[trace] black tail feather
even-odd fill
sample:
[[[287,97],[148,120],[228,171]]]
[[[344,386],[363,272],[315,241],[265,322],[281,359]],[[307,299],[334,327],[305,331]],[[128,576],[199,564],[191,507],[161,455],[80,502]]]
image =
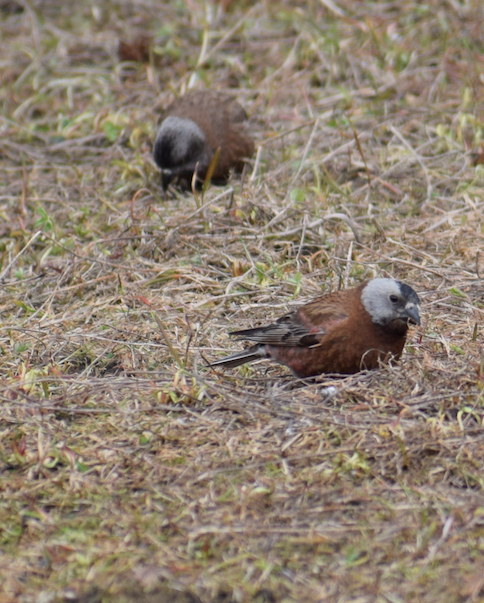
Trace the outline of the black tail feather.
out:
[[[267,354],[263,346],[257,344],[237,353],[215,361],[210,364],[210,367],[222,366],[226,368],[234,368],[243,364],[266,358],[267,358]]]

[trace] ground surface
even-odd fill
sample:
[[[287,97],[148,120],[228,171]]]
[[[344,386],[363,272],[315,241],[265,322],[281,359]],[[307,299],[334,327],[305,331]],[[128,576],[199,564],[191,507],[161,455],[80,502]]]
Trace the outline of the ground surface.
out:
[[[1,255],[0,602],[101,601],[190,602],[463,602],[484,600],[484,371],[483,340],[484,207],[483,134],[484,10],[479,0],[384,3],[365,1],[160,2],[156,0],[62,3],[57,0],[0,2],[0,251]],[[226,331],[262,324],[318,294],[354,285],[373,275],[392,275],[409,283],[421,294],[423,326],[413,329],[400,365],[344,379],[322,378],[317,384],[298,384],[285,368],[264,363],[223,372],[205,369],[206,361],[241,348]],[[244,176],[195,196],[174,191],[164,199],[150,151],[161,108],[189,88],[230,90],[247,109],[258,150]]]

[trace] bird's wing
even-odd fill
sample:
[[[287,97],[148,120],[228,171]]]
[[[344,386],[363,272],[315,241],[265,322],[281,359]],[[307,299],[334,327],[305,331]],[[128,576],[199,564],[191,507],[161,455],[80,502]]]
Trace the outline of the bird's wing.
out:
[[[348,318],[348,311],[345,304],[341,304],[340,296],[328,295],[317,299],[302,307],[297,311],[284,316],[273,323],[262,327],[229,333],[239,338],[263,344],[290,347],[308,347],[317,345],[330,328]]]

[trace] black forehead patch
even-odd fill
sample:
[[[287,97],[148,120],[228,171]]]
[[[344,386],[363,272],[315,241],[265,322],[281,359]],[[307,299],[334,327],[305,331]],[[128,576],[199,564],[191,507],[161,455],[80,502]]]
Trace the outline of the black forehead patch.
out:
[[[420,304],[420,300],[417,294],[413,288],[403,282],[397,281],[398,285],[399,285],[402,296],[403,296],[409,301]]]

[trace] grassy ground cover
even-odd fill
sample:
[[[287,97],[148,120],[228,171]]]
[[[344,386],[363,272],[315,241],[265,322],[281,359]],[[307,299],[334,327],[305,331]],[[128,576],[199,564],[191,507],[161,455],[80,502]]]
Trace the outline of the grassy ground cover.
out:
[[[57,0],[0,1],[0,407],[0,602],[22,602],[269,603],[471,602],[484,600],[483,392],[484,156],[484,10],[478,0],[376,2],[340,0],[221,2],[129,0],[62,3]],[[422,297],[422,326],[413,330],[400,365],[341,379],[323,377],[310,384],[298,383],[285,368],[264,363],[225,372],[206,369],[207,361],[240,348],[226,332],[267,322],[319,294],[351,286],[373,276],[395,276],[411,284]],[[192,196],[173,191],[164,198],[150,151],[161,109],[189,88],[230,90],[246,108],[258,150],[244,176]]]

